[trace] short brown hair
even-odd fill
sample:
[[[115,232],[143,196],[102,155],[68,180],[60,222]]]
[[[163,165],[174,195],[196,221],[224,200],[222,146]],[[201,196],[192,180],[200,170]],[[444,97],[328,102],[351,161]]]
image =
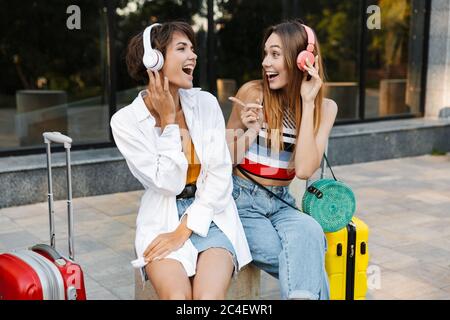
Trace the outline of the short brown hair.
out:
[[[166,50],[172,39],[173,34],[178,31],[186,35],[195,47],[195,34],[192,28],[188,23],[181,21],[174,21],[172,22],[162,23],[161,26],[155,26],[152,30],[151,35],[152,43],[152,48],[157,49],[162,53],[165,58],[166,55]],[[144,52],[143,39],[143,31],[131,38],[128,44],[125,58],[128,72],[131,78],[139,82],[147,84],[149,80],[146,68],[143,64],[142,60]]]

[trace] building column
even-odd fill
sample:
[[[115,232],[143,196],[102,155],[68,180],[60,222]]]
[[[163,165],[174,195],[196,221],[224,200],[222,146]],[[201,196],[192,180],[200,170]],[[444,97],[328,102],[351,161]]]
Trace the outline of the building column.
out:
[[[425,117],[431,118],[446,117],[450,117],[450,1],[446,0],[432,0],[431,5],[431,9],[429,42],[428,63],[428,68],[426,90]]]

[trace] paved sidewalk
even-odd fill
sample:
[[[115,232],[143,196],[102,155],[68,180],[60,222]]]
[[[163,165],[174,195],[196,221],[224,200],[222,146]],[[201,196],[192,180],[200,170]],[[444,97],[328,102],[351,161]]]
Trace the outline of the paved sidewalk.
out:
[[[368,299],[450,299],[450,155],[442,156],[423,156],[336,167],[334,171],[337,178],[346,182],[354,189],[357,199],[357,215],[367,223],[370,229],[369,242],[370,261],[369,266],[369,286]],[[75,258],[84,268],[88,299],[134,299],[134,272],[129,262],[134,258],[133,247],[136,214],[142,191],[74,199],[75,229]],[[34,243],[48,242],[48,215],[47,203],[0,209],[0,252],[13,249],[25,248]],[[66,203],[58,200],[55,204],[56,216],[57,248],[67,255]],[[261,281],[262,299],[278,299],[279,293],[276,280],[264,273]],[[291,190],[298,195],[303,194],[304,182],[296,180]]]

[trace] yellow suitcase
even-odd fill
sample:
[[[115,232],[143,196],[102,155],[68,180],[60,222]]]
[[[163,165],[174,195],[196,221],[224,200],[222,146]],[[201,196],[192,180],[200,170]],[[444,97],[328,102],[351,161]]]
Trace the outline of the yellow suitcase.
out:
[[[368,246],[368,237],[369,233],[368,226],[360,219],[353,217],[351,222],[344,228],[338,231],[330,233],[325,233],[328,244],[325,261],[329,281],[330,291],[330,298],[333,300],[361,300],[365,299],[367,290],[367,271],[369,259]]]

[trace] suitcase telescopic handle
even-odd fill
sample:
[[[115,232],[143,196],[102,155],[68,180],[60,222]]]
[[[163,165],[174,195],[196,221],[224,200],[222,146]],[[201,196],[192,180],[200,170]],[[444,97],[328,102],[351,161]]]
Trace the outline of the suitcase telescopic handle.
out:
[[[55,248],[55,234],[54,213],[53,194],[52,175],[51,152],[51,142],[63,144],[66,152],[67,180],[67,197],[68,219],[68,239],[69,255],[70,259],[74,260],[73,219],[72,196],[71,168],[70,163],[70,150],[72,142],[71,138],[58,132],[44,132],[43,135],[44,141],[46,145],[47,155],[48,189],[49,216],[50,230],[50,243],[51,247]]]
[[[56,143],[60,143],[65,145],[66,148],[68,144],[70,146],[72,143],[72,139],[69,137],[60,133],[61,132],[44,132],[43,135],[45,144],[46,143],[54,142]]]

